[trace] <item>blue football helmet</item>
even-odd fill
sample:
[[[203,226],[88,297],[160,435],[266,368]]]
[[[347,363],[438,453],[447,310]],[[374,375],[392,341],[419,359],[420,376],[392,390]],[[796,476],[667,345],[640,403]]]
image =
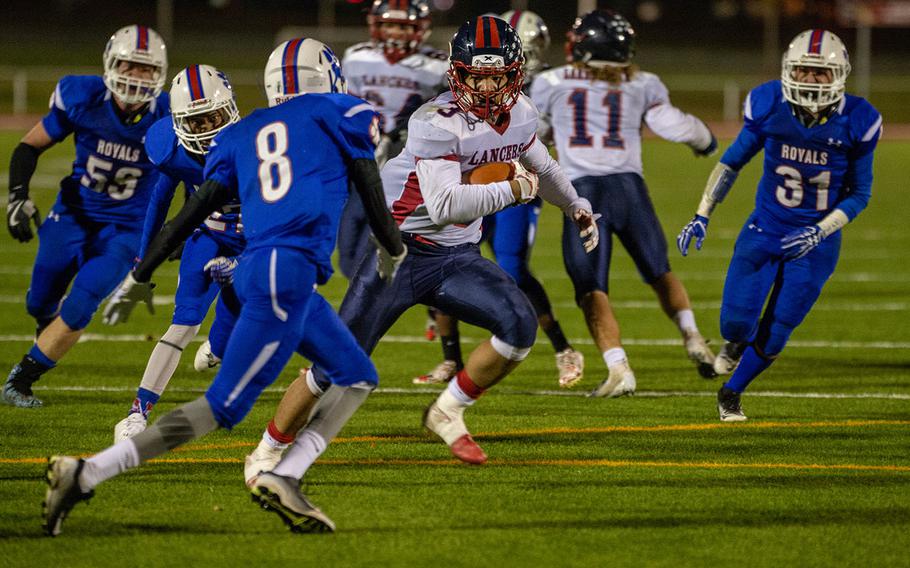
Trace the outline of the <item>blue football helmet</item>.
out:
[[[566,56],[568,63],[579,63],[593,67],[624,67],[629,65],[634,55],[635,32],[630,23],[621,15],[608,9],[598,9],[577,18],[571,30],[567,33]]]

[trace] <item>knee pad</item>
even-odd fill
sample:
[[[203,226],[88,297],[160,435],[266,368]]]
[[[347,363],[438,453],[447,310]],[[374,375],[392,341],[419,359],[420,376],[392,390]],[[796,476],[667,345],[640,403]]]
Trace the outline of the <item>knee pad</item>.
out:
[[[200,325],[191,326],[176,324],[172,324],[165,333],[159,340],[159,342],[165,343],[174,347],[182,351],[198,333]]]
[[[521,348],[510,345],[494,335],[491,339],[491,344],[495,351],[503,357],[512,361],[522,361],[527,357],[531,350],[531,347]]]
[[[38,321],[52,321],[59,313],[60,307],[60,303],[49,305],[40,304],[33,301],[32,294],[27,293],[26,298],[26,309],[28,314]]]
[[[63,301],[61,306],[60,315],[67,326],[74,330],[80,330],[85,328],[90,323],[91,319],[98,308],[104,297],[85,289],[74,286],[67,297]]]

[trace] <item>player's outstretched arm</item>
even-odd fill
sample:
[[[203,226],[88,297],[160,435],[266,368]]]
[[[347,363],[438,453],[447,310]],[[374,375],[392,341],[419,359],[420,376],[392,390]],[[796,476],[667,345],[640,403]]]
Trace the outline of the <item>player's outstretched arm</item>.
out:
[[[677,246],[683,256],[687,256],[690,243],[694,238],[696,250],[701,250],[707,232],[707,228],[710,216],[717,204],[721,203],[729,192],[739,173],[721,161],[715,167],[709,177],[700,203],[693,219],[683,227],[677,238]]]
[[[364,205],[372,233],[372,238],[378,249],[377,269],[381,277],[387,281],[393,280],[398,269],[407,255],[407,250],[401,240],[400,232],[386,205],[378,166],[376,160],[362,159],[355,159],[350,165],[350,177]]]
[[[47,132],[41,121],[24,136],[20,143],[14,150],[10,161],[9,174],[9,196],[7,208],[7,223],[10,234],[17,240],[21,242],[29,242],[34,236],[30,223],[34,222],[35,226],[40,228],[41,220],[39,211],[29,196],[29,187],[30,181],[36,169],[39,156],[47,148],[55,143]]]

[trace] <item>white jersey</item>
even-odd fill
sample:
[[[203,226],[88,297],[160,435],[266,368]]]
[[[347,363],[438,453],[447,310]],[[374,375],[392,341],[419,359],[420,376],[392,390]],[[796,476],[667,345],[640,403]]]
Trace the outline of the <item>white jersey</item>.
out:
[[[522,94],[511,111],[509,120],[501,131],[463,111],[454,103],[452,93],[447,92],[429,101],[412,114],[408,124],[408,137],[404,150],[384,166],[381,173],[387,204],[401,231],[419,235],[439,245],[446,246],[479,242],[481,235],[481,218],[503,209],[515,203],[509,182],[505,181],[488,184],[462,184],[461,175],[484,163],[519,161],[529,170],[537,173],[540,179],[539,194],[571,216],[578,208],[590,211],[590,204],[578,196],[567,178],[536,136],[538,113],[531,100]]]
[[[371,103],[382,116],[384,133],[388,133],[405,125],[410,114],[424,102],[441,92],[446,87],[446,74],[449,65],[447,56],[442,52],[426,47],[393,64],[386,59],[381,48],[368,43],[362,43],[353,46],[345,52],[342,62],[342,68],[348,84],[349,93],[364,99]]]
[[[558,152],[560,164],[571,180],[585,176],[624,173],[643,173],[641,154],[641,128],[643,120],[653,132],[670,141],[685,143],[698,150],[704,150],[711,144],[712,136],[706,125],[697,118],[672,106],[667,89],[656,75],[638,71],[631,80],[616,84],[591,79],[587,71],[567,65],[541,73],[532,83],[531,98],[552,127],[552,136]]]

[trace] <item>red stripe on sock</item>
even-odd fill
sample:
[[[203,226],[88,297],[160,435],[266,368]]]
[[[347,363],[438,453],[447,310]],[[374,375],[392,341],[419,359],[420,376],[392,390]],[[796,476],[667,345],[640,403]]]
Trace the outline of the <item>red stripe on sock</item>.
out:
[[[295,439],[295,435],[291,434],[285,434],[280,431],[275,425],[273,420],[269,422],[267,429],[269,435],[274,439],[279,442],[284,444],[288,444],[293,443]]]
[[[456,379],[458,387],[468,396],[473,399],[477,399],[484,393],[486,389],[482,388],[475,384],[464,369],[463,369],[456,374]]]

